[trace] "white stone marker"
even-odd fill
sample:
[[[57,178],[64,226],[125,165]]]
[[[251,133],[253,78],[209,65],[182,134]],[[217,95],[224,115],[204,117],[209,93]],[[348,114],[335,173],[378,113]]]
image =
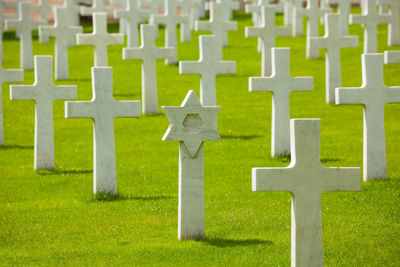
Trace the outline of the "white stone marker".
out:
[[[75,34],[82,32],[82,27],[78,26],[71,26],[68,24],[69,20],[68,14],[68,10],[63,8],[57,7],[55,10],[55,17],[53,26],[39,26],[39,35],[48,37],[52,36],[56,38],[55,45],[55,80],[69,80],[68,61],[68,47],[70,43],[74,41]]]
[[[390,23],[392,19],[390,15],[385,14],[381,15],[377,14],[376,6],[376,0],[364,0],[364,6],[362,15],[356,14],[350,14],[350,24],[362,24],[364,28],[364,54],[371,53],[377,53],[377,28],[378,24]]]
[[[325,57],[325,61],[326,65],[325,69],[326,94],[326,103],[335,103],[335,88],[340,87],[342,83],[341,82],[341,66],[340,49],[348,47],[359,47],[358,36],[345,36],[341,34],[340,23],[340,15],[336,14],[325,14],[325,33],[324,37],[311,37],[307,38],[307,41],[310,45],[310,47],[318,49],[326,49]]]
[[[114,9],[105,7],[105,0],[93,0],[93,3],[91,7],[83,6],[81,7],[80,11],[81,15],[86,15],[93,16],[95,12],[96,13],[106,13],[109,15],[113,15],[114,11]]]
[[[363,147],[363,177],[365,181],[376,179],[387,179],[385,143],[384,110],[385,103],[400,103],[400,86],[392,87],[386,87],[383,83],[383,54],[362,54],[363,85],[358,88],[336,88],[336,104],[360,104],[364,106],[364,113]]]
[[[355,4],[360,3],[360,0],[328,0],[329,4],[337,4],[338,6],[338,14],[340,15],[340,19],[341,31],[342,35],[348,35],[348,33],[349,15],[351,14],[351,10],[352,4]]]
[[[124,34],[109,34],[107,31],[107,17],[106,13],[93,13],[93,34],[76,34],[76,40],[78,45],[91,45],[95,46],[94,57],[94,67],[104,66],[108,65],[107,60],[108,62],[107,49],[109,45],[120,44],[124,43]]]
[[[330,11],[329,9],[323,9],[319,7],[319,0],[307,0],[307,8],[295,8],[294,13],[295,18],[301,18],[300,20],[295,19],[293,28],[296,28],[296,23],[298,22],[302,23],[302,18],[308,18],[307,19],[307,38],[312,37],[319,37],[319,24],[320,18]],[[319,58],[319,49],[310,47],[310,45],[307,41],[306,54],[306,58]]]
[[[186,15],[181,15],[177,14],[177,5],[176,0],[165,0],[165,11],[163,15],[152,15],[150,20],[151,24],[157,25],[162,24],[166,26],[165,31],[165,47],[172,47],[177,49],[177,34],[176,29],[178,24],[189,24],[189,17]],[[167,58],[165,61],[166,64],[173,64],[177,63],[177,57],[175,58]]]
[[[195,21],[199,20],[200,16],[200,12],[199,10],[201,2],[200,0],[182,0],[177,3],[177,4],[181,9],[181,14],[189,17],[189,23],[181,23],[180,26],[180,36],[181,42],[190,42],[191,40],[191,30],[195,28],[194,27]]]
[[[68,18],[68,24],[69,24],[73,26],[79,26],[80,22],[79,13],[80,15],[80,6],[78,5],[76,0],[64,0],[63,8],[67,10]]]
[[[275,38],[279,36],[291,36],[291,28],[286,26],[280,27],[275,26],[275,16],[276,10],[268,6],[263,6],[262,11],[261,19],[262,23],[260,27],[245,27],[245,33],[246,37],[260,37],[262,40],[262,53],[261,76],[267,76],[271,75],[272,71],[271,62],[271,50],[275,45]]]
[[[139,23],[145,21],[147,17],[151,14],[145,10],[139,10],[137,7],[137,0],[127,0],[127,6],[125,10],[115,10],[114,17],[126,21],[127,33],[128,42],[127,47],[138,47],[139,43],[139,38],[138,27]]]
[[[216,91],[216,76],[223,74],[236,74],[236,61],[222,61],[222,47],[218,46],[216,37],[213,35],[199,36],[200,56],[199,61],[179,61],[179,70],[180,74],[201,74],[200,85],[200,102],[205,106],[217,106]]]
[[[322,193],[326,191],[361,191],[360,174],[360,168],[323,167],[320,162],[320,119],[293,119],[290,121],[291,155],[291,164],[285,168],[252,168],[252,191],[285,191],[290,192],[292,196],[291,219],[291,266],[303,267],[314,266],[323,266],[323,244],[322,233],[321,202],[320,198]]]
[[[291,91],[309,91],[313,90],[313,77],[292,77],[290,74],[290,48],[272,48],[272,75],[269,77],[253,77],[249,78],[249,92],[266,91],[272,92],[273,96],[272,101],[272,116],[271,139],[271,156],[284,156],[290,154],[290,103],[289,99]]]
[[[77,86],[57,86],[53,84],[52,67],[52,56],[34,56],[35,70],[35,81],[33,85],[10,85],[10,100],[34,100],[36,104],[35,107],[35,133],[34,156],[34,169],[54,169],[54,144],[53,121],[53,102],[56,100],[73,99],[77,98]]]
[[[1,46],[0,53],[0,89],[2,88],[2,84],[6,82],[23,82],[24,80],[24,73],[22,69],[3,69],[1,65],[1,63],[3,59],[3,52],[1,42],[0,44],[0,48]],[[3,121],[2,94],[2,90],[0,90],[0,146],[4,146]]]
[[[284,3],[284,24],[287,25],[292,25],[292,35],[295,36],[303,36],[304,33],[303,28],[303,21],[302,17],[298,16],[296,17],[294,12],[296,8],[297,9],[303,8],[303,1],[301,0],[286,0]]]
[[[138,48],[123,48],[123,59],[138,59],[142,60],[142,110],[144,114],[158,113],[157,81],[156,74],[156,63],[157,59],[165,58],[176,59],[176,51],[173,47],[168,48],[155,46],[155,36],[156,26],[141,24],[141,46]]]
[[[225,17],[224,13],[228,11],[220,4],[212,2],[210,12],[210,17],[209,21],[197,21],[195,24],[195,31],[210,31],[216,36],[217,40],[217,44],[222,47],[228,45],[227,31],[237,31],[237,21],[231,21],[224,19]]]
[[[240,4],[239,1],[235,0],[216,0],[217,3],[222,4],[227,10],[228,11],[224,13],[225,17],[225,20],[231,20],[233,15],[234,10],[238,10],[240,8]]]
[[[46,0],[39,0],[37,4],[33,5],[33,10],[39,11],[41,20],[48,22],[48,16],[49,14],[52,10],[52,5]]]
[[[25,70],[30,70],[33,68],[32,59],[32,30],[36,29],[40,25],[44,25],[47,23],[42,20],[35,21],[31,20],[31,10],[32,4],[28,3],[20,3],[20,12],[18,20],[10,19],[5,21],[5,29],[15,29],[20,32],[20,67]]]
[[[399,31],[399,19],[400,1],[398,0],[378,0],[378,4],[385,6],[390,6],[390,14],[392,19],[391,20],[388,25],[388,45],[391,46],[398,45],[400,44]]]
[[[220,107],[202,106],[193,90],[189,92],[180,107],[162,107],[162,108],[171,124],[170,125],[162,140],[167,141],[179,141],[179,195],[178,218],[178,240],[184,240],[201,238],[205,238],[204,199],[204,162],[203,141],[208,140],[219,140],[220,138],[217,130],[214,126]]]
[[[92,118],[94,125],[93,135],[94,145],[94,182],[93,186],[94,190],[94,194],[101,193],[117,194],[115,155],[114,132],[114,119],[118,117],[140,117],[140,101],[116,101],[113,97],[113,79],[111,67],[94,67],[91,69],[92,75],[92,91],[93,97],[91,101],[70,101],[65,103],[65,118]]]
[[[384,60],[385,64],[398,63],[400,63],[400,51],[385,51],[384,54]]]

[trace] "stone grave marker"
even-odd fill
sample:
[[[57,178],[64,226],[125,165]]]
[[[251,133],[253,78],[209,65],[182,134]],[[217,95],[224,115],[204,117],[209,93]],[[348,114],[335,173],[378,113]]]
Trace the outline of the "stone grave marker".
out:
[[[400,63],[400,51],[385,51],[384,54],[384,60],[385,64],[398,63]]]
[[[326,49],[325,58],[326,67],[325,68],[326,98],[326,103],[335,103],[335,88],[340,87],[342,83],[341,80],[341,63],[340,52],[342,48],[355,47],[359,47],[358,36],[346,36],[342,35],[340,25],[340,15],[336,14],[325,14],[325,35],[322,37],[310,37],[306,39],[310,47],[317,49]]]
[[[123,59],[138,59],[142,60],[142,110],[144,114],[158,113],[157,81],[156,74],[156,63],[157,59],[165,58],[176,59],[176,52],[175,48],[169,47],[155,47],[155,36],[156,26],[141,24],[141,46],[138,48],[123,48]]]
[[[200,18],[200,8],[201,0],[182,0],[177,3],[177,4],[181,10],[181,14],[189,17],[189,23],[181,23],[180,26],[180,36],[181,42],[190,42],[191,40],[191,32],[194,28],[195,21],[199,20]]]
[[[222,61],[222,47],[218,46],[216,37],[213,35],[203,36],[199,36],[200,57],[199,61],[179,61],[179,70],[180,74],[201,74],[200,85],[200,101],[203,106],[217,106],[216,91],[216,76],[223,74],[236,74],[236,61]]]
[[[266,91],[272,92],[273,96],[272,101],[272,115],[271,138],[271,156],[285,156],[290,154],[290,103],[289,99],[291,91],[309,91],[313,90],[313,77],[292,77],[290,74],[290,48],[272,48],[272,75],[269,77],[253,77],[249,78],[249,92]]]
[[[52,65],[52,56],[34,56],[35,66],[35,81],[33,85],[10,85],[10,100],[31,100],[35,101],[35,133],[34,156],[34,170],[45,169],[54,169],[54,141],[53,118],[53,104],[54,100],[77,99],[77,86],[58,86],[53,84]]]
[[[291,164],[285,168],[252,168],[252,191],[285,191],[290,192],[292,197],[291,211],[291,266],[323,266],[323,248],[322,229],[321,206],[321,194],[326,191],[361,191],[360,174],[360,168],[323,167],[320,162],[320,119],[292,119],[290,122],[291,154]]]
[[[364,106],[363,119],[364,130],[363,131],[363,177],[364,181],[376,179],[387,179],[385,140],[384,111],[385,104],[390,103],[400,103],[400,86],[392,87],[385,86],[383,82],[383,54],[362,54],[362,64],[363,86],[356,88],[352,87],[336,88],[336,104],[360,104]]]
[[[149,15],[149,12],[145,10],[139,10],[137,7],[137,0],[127,0],[127,6],[125,10],[115,10],[114,17],[126,21],[127,35],[128,42],[127,43],[127,47],[138,47],[139,43],[139,38],[138,27],[140,22],[144,22]]]
[[[165,11],[163,15],[151,15],[151,24],[157,25],[162,24],[166,26],[165,31],[165,47],[172,47],[177,49],[177,24],[189,24],[189,17],[186,15],[179,15],[177,12],[177,4],[176,0],[165,0]],[[177,63],[177,58],[166,58],[165,61],[166,64],[173,64]]]
[[[80,7],[77,3],[76,0],[64,0],[63,8],[67,10],[68,18],[68,24],[70,24],[72,26],[79,26],[80,22],[80,16],[79,18],[80,12]],[[75,39],[73,43],[74,45],[75,41]]]
[[[363,14],[350,14],[350,24],[362,24],[364,28],[364,54],[371,53],[377,53],[377,28],[378,24],[390,23],[392,19],[392,15],[385,14],[381,15],[377,14],[377,9],[376,0],[364,0]]]
[[[68,14],[68,10],[63,8],[57,7],[55,10],[54,26],[39,26],[39,35],[47,37],[52,36],[56,38],[55,45],[55,80],[69,80],[68,59],[68,47],[70,43],[74,41],[76,34],[82,32],[82,26],[71,26],[68,24],[69,20]],[[43,40],[42,38],[39,39]]]
[[[105,13],[109,15],[113,15],[114,11],[114,9],[112,8],[106,8],[105,5],[105,0],[93,0],[93,3],[91,7],[83,6],[82,6],[80,10],[80,14],[86,16],[94,16],[94,13]]]
[[[360,0],[328,0],[329,5],[330,4],[337,4],[338,6],[338,13],[340,16],[340,21],[341,31],[342,35],[348,35],[349,15],[350,17],[352,4],[355,4],[360,2]]]
[[[117,194],[115,155],[114,132],[114,119],[118,117],[140,117],[140,101],[116,101],[113,97],[113,80],[111,67],[94,67],[91,69],[92,75],[92,91],[93,97],[91,101],[69,101],[65,103],[65,118],[89,118],[93,120],[94,128],[93,132],[94,148],[94,182],[93,186],[94,190],[94,194],[102,193]]]
[[[162,107],[162,108],[171,124],[170,125],[162,140],[167,141],[179,141],[179,195],[178,218],[178,240],[184,240],[201,238],[205,238],[204,199],[204,160],[203,141],[208,140],[219,140],[220,137],[216,128],[214,127],[220,107],[210,106],[202,106],[193,90],[189,92],[180,107]]]
[[[294,25],[298,22],[302,23],[302,18],[307,18],[307,39],[311,37],[319,37],[319,24],[320,18],[330,11],[329,9],[324,9],[319,6],[319,0],[307,0],[307,8],[295,8],[294,13],[295,18],[301,18],[300,20],[294,19]],[[319,48],[312,48],[307,41],[306,54],[306,58],[319,58]],[[296,28],[296,24],[292,27]]]
[[[15,29],[20,32],[20,67],[25,70],[29,70],[33,69],[32,59],[33,55],[32,46],[32,31],[40,25],[44,25],[47,23],[44,20],[34,21],[31,18],[31,12],[32,4],[28,3],[23,3],[21,2],[19,7],[20,13],[18,19],[7,19],[5,22],[5,29]]]
[[[76,41],[78,45],[92,45],[95,47],[94,56],[94,67],[104,66],[108,66],[108,56],[107,49],[109,45],[120,44],[124,44],[124,35],[119,33],[109,34],[107,31],[107,17],[106,13],[93,13],[93,33],[87,34],[80,33],[76,35]]]
[[[377,3],[382,5],[386,7],[390,5],[390,11],[391,19],[388,25],[388,45],[391,46],[398,45],[400,44],[399,31],[399,19],[400,1],[398,0],[377,0],[378,2]]]
[[[275,38],[279,36],[291,36],[291,31],[290,27],[284,26],[285,27],[279,26],[280,27],[275,26],[275,16],[276,12],[275,9],[268,6],[263,6],[262,13],[261,17],[262,23],[260,27],[245,27],[245,33],[246,37],[260,37],[262,40],[262,53],[261,76],[267,76],[271,75],[272,68],[271,65],[271,50],[275,45]]]
[[[3,60],[3,50],[1,42],[0,43],[0,146],[4,146],[4,135],[3,122],[2,93],[2,84],[6,82],[23,82],[24,78],[24,71],[21,69],[3,69],[1,65],[1,63]]]
[[[33,10],[39,11],[41,20],[45,21],[47,23],[49,15],[52,11],[52,5],[47,1],[49,0],[38,0],[38,3],[33,5]]]
[[[240,8],[240,4],[239,1],[235,0],[216,0],[216,2],[220,4],[226,8],[227,10],[228,11],[224,13],[225,17],[225,20],[231,20],[233,16],[233,13],[234,11],[239,9]]]
[[[237,31],[237,21],[230,21],[223,18],[227,17],[223,14],[228,11],[220,4],[212,2],[210,10],[210,17],[209,21],[197,21],[195,24],[195,31],[209,31],[216,36],[218,44],[222,47],[228,45],[227,31]]]
[[[303,36],[303,21],[302,17],[298,16],[296,17],[294,12],[296,8],[297,9],[303,8],[303,1],[301,0],[285,0],[284,3],[284,24],[287,25],[292,25],[292,35],[295,36]]]

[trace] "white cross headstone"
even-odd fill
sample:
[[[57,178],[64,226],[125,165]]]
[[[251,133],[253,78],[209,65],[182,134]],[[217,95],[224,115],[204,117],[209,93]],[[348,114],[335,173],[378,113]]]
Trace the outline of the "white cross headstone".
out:
[[[35,107],[35,134],[34,157],[34,169],[54,169],[54,144],[53,121],[53,104],[54,100],[77,99],[77,86],[57,86],[53,84],[52,67],[52,56],[34,56],[35,70],[35,81],[33,85],[10,85],[10,100],[34,100],[36,104]]]
[[[114,17],[126,21],[127,32],[127,36],[128,40],[127,47],[138,47],[139,43],[139,38],[138,27],[139,23],[145,21],[148,16],[149,16],[149,12],[145,10],[139,10],[137,7],[137,0],[127,0],[127,6],[125,10],[115,10]]]
[[[79,19],[80,13],[80,6],[78,5],[76,0],[64,0],[63,8],[67,10],[68,18],[68,24],[72,25],[73,26],[79,26],[80,22],[80,17]]]
[[[83,6],[81,7],[80,12],[81,15],[86,15],[93,16],[95,12],[96,13],[105,13],[109,15],[113,15],[114,11],[114,9],[105,7],[105,0],[93,0],[93,4],[91,7]]]
[[[263,6],[262,11],[261,19],[262,23],[260,27],[245,27],[245,33],[246,37],[260,37],[262,40],[262,53],[261,76],[267,76],[271,75],[272,68],[271,65],[271,50],[275,45],[275,38],[279,36],[291,36],[291,31],[290,27],[285,26],[279,27],[275,26],[275,16],[276,12],[275,9],[268,6]]]
[[[141,24],[141,46],[138,48],[123,48],[123,59],[138,59],[142,60],[142,109],[144,114],[158,113],[157,81],[156,74],[156,63],[157,59],[165,58],[176,59],[176,50],[171,47],[155,47],[155,36],[156,26]]]
[[[290,104],[289,99],[291,91],[309,91],[313,90],[313,77],[292,77],[290,74],[290,48],[272,48],[272,75],[269,77],[253,77],[249,78],[249,92],[264,91],[269,91],[273,93],[272,104],[271,151],[271,156],[284,156],[290,154]]]
[[[384,60],[385,64],[398,63],[400,63],[400,51],[385,51],[384,54]]]
[[[26,70],[30,70],[33,68],[32,59],[33,54],[32,49],[32,30],[36,29],[40,25],[44,25],[47,23],[44,20],[34,21],[31,18],[31,10],[32,4],[28,3],[20,3],[20,12],[18,20],[10,19],[5,21],[5,29],[15,29],[20,32],[20,65],[22,69]]]
[[[364,128],[363,133],[363,175],[364,181],[375,179],[387,179],[385,143],[384,110],[385,103],[400,103],[400,86],[392,87],[386,87],[383,82],[383,54],[362,54],[362,62],[363,84],[360,88],[336,88],[336,104],[360,104],[364,106],[363,121]]]
[[[2,84],[6,82],[23,82],[24,78],[24,71],[21,69],[3,69],[1,65],[1,63],[3,59],[2,50],[2,46],[0,42],[0,48],[1,46],[0,53],[0,89],[2,88]],[[2,90],[0,90],[0,146],[4,145],[3,115],[2,100]]]
[[[56,38],[55,45],[55,80],[69,80],[68,61],[68,45],[73,41],[76,34],[82,32],[82,27],[78,26],[70,26],[68,23],[68,10],[58,7],[55,10],[55,18],[53,26],[39,26],[39,35],[48,37],[52,36]]]
[[[236,74],[236,61],[222,61],[222,47],[218,46],[216,38],[213,34],[209,36],[199,36],[200,57],[199,61],[179,61],[179,70],[180,74],[201,74],[200,87],[200,102],[205,106],[217,106],[216,93],[216,76],[223,74]]]
[[[220,138],[217,130],[214,126],[220,107],[202,106],[193,90],[189,92],[180,107],[162,107],[162,108],[171,124],[170,125],[162,140],[167,141],[179,141],[179,195],[178,218],[178,240],[184,240],[201,238],[205,238],[204,203],[204,162],[203,141],[208,140],[219,140]]]
[[[328,0],[329,5],[330,4],[337,4],[338,6],[338,14],[340,15],[340,19],[341,31],[342,35],[348,35],[348,33],[349,15],[351,14],[351,10],[352,4],[355,4],[360,2],[360,0]]]
[[[81,33],[76,35],[76,41],[78,45],[91,45],[95,46],[94,57],[94,67],[104,66],[108,66],[108,60],[107,49],[109,45],[120,44],[124,43],[124,34],[109,34],[107,31],[107,17],[106,13],[93,13],[93,33],[89,34],[85,34]]]
[[[227,8],[227,12],[224,13],[226,21],[227,20],[231,20],[234,11],[239,9],[240,8],[240,4],[239,1],[235,0],[217,0],[215,1],[225,7],[226,10]]]
[[[230,21],[225,19],[226,16],[223,14],[228,11],[220,4],[212,2],[210,12],[210,17],[209,21],[197,21],[195,24],[195,31],[211,31],[215,35],[217,39],[217,43],[222,47],[228,45],[227,31],[237,31],[237,21]]]
[[[400,44],[399,31],[399,19],[400,1],[396,0],[378,0],[378,4],[380,4],[386,6],[390,6],[390,14],[392,19],[391,20],[388,25],[388,45],[391,46],[398,45]]]
[[[284,24],[287,25],[292,25],[292,35],[295,36],[302,36],[303,34],[303,21],[302,17],[298,16],[296,18],[294,11],[303,7],[303,1],[301,0],[285,0],[284,3]],[[295,21],[296,19],[296,22],[292,22]]]
[[[160,10],[162,10],[164,7],[164,0],[146,0],[148,1],[141,0],[139,4],[139,8],[143,9],[148,10],[150,14],[158,14]]]
[[[113,5],[117,5],[119,6],[119,10],[126,10],[128,5],[128,1],[130,0],[109,0],[108,3]],[[119,23],[119,32],[124,34],[125,36],[128,32],[127,31],[127,21],[125,20],[121,20],[120,18]],[[133,5],[131,6],[137,8],[136,2],[135,5]],[[116,10],[114,10],[114,18],[116,18],[115,15]]]
[[[165,11],[163,15],[151,15],[151,24],[157,25],[162,24],[166,26],[165,31],[165,47],[172,47],[177,49],[177,24],[189,24],[189,17],[186,15],[179,15],[177,12],[177,5],[176,0],[165,0]],[[170,59],[168,57],[165,61],[166,64],[174,64],[177,62],[177,58]]]
[[[292,197],[291,212],[291,266],[323,266],[323,248],[322,229],[321,206],[321,194],[326,191],[361,191],[360,174],[360,168],[349,168],[333,167],[327,168],[321,165],[320,160],[320,119],[292,119],[290,122],[291,154],[291,164],[285,168],[252,168],[252,191],[285,191],[290,192]]]
[[[378,24],[390,23],[392,19],[392,15],[385,14],[381,15],[377,14],[376,4],[376,0],[364,0],[363,14],[350,14],[350,24],[362,24],[364,28],[364,53],[377,53],[377,28]]]
[[[200,12],[199,10],[201,1],[199,0],[182,0],[178,2],[178,6],[179,6],[181,10],[181,14],[189,17],[189,23],[184,23],[180,24],[180,33],[181,42],[190,42],[191,40],[191,30],[194,29],[195,20],[196,21],[200,19]]]
[[[307,0],[307,8],[295,8],[294,13],[296,18],[307,18],[307,38],[311,37],[315,37],[319,36],[319,24],[320,18],[330,11],[329,9],[324,9],[319,6],[319,0]],[[309,43],[307,41],[306,54],[306,58],[319,58],[319,49],[310,47]],[[302,23],[302,19],[298,20],[294,20],[294,25],[298,22]],[[292,26],[296,28],[296,25]]]
[[[310,37],[306,39],[310,47],[317,49],[326,49],[325,58],[326,67],[325,68],[326,98],[326,103],[335,103],[335,88],[341,86],[341,63],[340,52],[342,48],[355,47],[359,47],[358,36],[345,36],[341,34],[340,23],[340,16],[337,14],[325,14],[325,35],[322,37]]]
[[[46,21],[47,23],[49,15],[49,14],[52,10],[52,5],[47,1],[49,0],[39,0],[37,4],[35,5],[33,5],[33,10],[39,11],[41,20]]]
[[[94,67],[91,69],[92,75],[92,91],[93,97],[91,101],[74,101],[65,103],[65,118],[92,118],[94,125],[93,135],[94,145],[94,182],[93,186],[94,190],[94,194],[100,193],[117,194],[115,155],[114,132],[114,119],[118,117],[140,117],[140,101],[116,101],[113,97],[113,79],[111,67]]]

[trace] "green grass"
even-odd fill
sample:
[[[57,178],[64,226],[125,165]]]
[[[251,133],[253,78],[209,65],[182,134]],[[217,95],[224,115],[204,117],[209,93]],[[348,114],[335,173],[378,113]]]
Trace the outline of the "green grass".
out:
[[[33,101],[9,101],[9,84],[3,84],[3,92],[5,146],[0,148],[0,265],[83,265],[96,266],[145,265],[156,266],[189,265],[254,265],[288,266],[290,262],[290,194],[286,192],[251,192],[251,167],[288,166],[289,158],[270,158],[271,93],[248,93],[248,77],[260,75],[260,55],[257,51],[255,38],[244,38],[244,27],[252,25],[249,16],[237,12],[235,18],[239,23],[239,31],[229,33],[230,46],[224,49],[224,59],[237,61],[237,74],[217,77],[217,100],[222,108],[219,115],[219,130],[223,140],[205,143],[205,172],[206,240],[179,242],[177,238],[178,176],[178,143],[160,141],[169,124],[164,114],[115,120],[115,136],[118,191],[118,197],[100,196],[94,197],[92,193],[93,148],[92,137],[92,121],[88,119],[64,119],[64,101],[57,101],[54,105],[55,149],[56,170],[37,172],[33,171],[34,105]],[[400,266],[400,121],[400,104],[385,106],[385,115],[388,181],[362,183],[362,192],[328,192],[321,195],[324,248],[324,263],[328,266]],[[321,159],[324,166],[362,166],[362,105],[337,106],[325,104],[324,59],[310,60],[305,59],[305,37],[291,38],[278,38],[276,47],[291,47],[291,72],[293,76],[314,76],[314,92],[294,92],[290,97],[292,118],[321,118]],[[122,61],[122,45],[109,47],[109,62],[114,74],[114,97],[119,100],[141,100],[141,64],[137,60]],[[162,60],[157,63],[159,105],[179,106],[190,88],[199,93],[199,77],[195,75],[179,75],[177,66],[166,66]],[[77,85],[79,100],[91,100],[91,82],[90,69],[93,64],[93,49],[87,45],[69,48],[70,80],[55,83]],[[342,49],[342,64],[343,86],[361,86],[361,42],[360,48]],[[3,68],[19,68],[19,42],[10,31],[5,34]],[[189,43],[179,43],[179,60],[198,60],[198,36],[204,32],[193,32],[193,40]],[[384,81],[387,86],[400,85],[400,64],[384,65]],[[54,40],[49,44],[39,44],[36,37],[33,44],[34,55],[53,55]],[[379,26],[379,52],[400,47],[387,47],[386,27]],[[362,28],[358,25],[350,26],[350,33],[359,35],[362,41]],[[33,84],[33,71],[25,71],[25,84]],[[157,45],[163,44],[162,31]],[[117,27],[114,23],[109,29],[115,31]]]

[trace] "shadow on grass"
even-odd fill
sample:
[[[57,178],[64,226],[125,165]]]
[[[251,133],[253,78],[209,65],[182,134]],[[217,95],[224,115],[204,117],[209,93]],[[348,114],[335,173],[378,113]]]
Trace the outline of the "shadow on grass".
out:
[[[323,158],[319,160],[322,162],[320,163],[322,163],[337,162],[341,160],[338,158]]]
[[[251,140],[257,138],[264,137],[260,135],[227,135],[221,134],[221,138],[224,139],[230,139],[247,140]]]
[[[210,245],[222,248],[226,247],[243,246],[265,245],[271,245],[275,244],[272,241],[268,240],[253,239],[237,240],[232,239],[214,238],[207,238],[203,240],[198,240],[198,241],[206,243]]]
[[[135,94],[131,93],[132,94],[113,94],[114,97],[135,97],[139,96],[139,94]]]
[[[142,114],[142,117],[158,117],[165,116],[165,114],[161,112],[161,113],[146,114]]]
[[[118,201],[131,200],[148,201],[157,200],[172,199],[175,197],[169,196],[162,196],[164,195],[156,196],[138,196],[121,194],[101,193],[96,193],[98,194],[93,194],[89,200],[91,202],[109,202]]]
[[[3,145],[5,146],[0,146],[0,150],[4,150],[17,149],[34,149],[34,147],[32,146],[15,145]]]
[[[83,174],[89,174],[93,173],[93,170],[78,170],[80,169],[74,170],[56,169],[52,170],[37,170],[37,174],[44,176],[51,175],[58,175]]]

